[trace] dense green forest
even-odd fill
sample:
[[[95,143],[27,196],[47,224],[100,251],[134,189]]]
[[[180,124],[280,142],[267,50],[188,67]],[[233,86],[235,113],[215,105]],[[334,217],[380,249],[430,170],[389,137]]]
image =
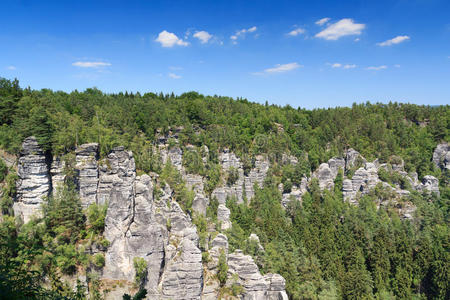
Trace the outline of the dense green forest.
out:
[[[356,104],[352,106],[309,110],[284,106],[252,103],[247,100],[216,96],[206,96],[193,92],[177,95],[126,93],[106,94],[95,88],[67,93],[59,91],[22,89],[17,80],[0,79],[0,148],[11,154],[19,154],[23,139],[33,135],[50,155],[69,153],[78,145],[89,142],[99,142],[101,156],[105,156],[115,146],[122,145],[133,151],[139,173],[157,172],[177,189],[177,178],[152,155],[151,148],[159,134],[181,126],[180,140],[183,145],[208,146],[211,156],[207,167],[193,159],[185,164],[191,172],[201,174],[209,180],[206,188],[210,193],[221,175],[216,167],[218,151],[228,147],[241,158],[245,166],[250,165],[254,155],[268,153],[272,164],[263,188],[257,189],[254,198],[238,205],[234,199],[228,199],[227,204],[231,211],[232,229],[227,232],[231,249],[239,248],[252,255],[263,272],[280,273],[286,280],[286,289],[291,299],[450,299],[449,173],[442,172],[430,161],[437,143],[450,140],[450,106],[423,106],[396,103],[382,104]],[[57,198],[49,199],[44,210],[44,220],[38,224],[30,223],[23,225],[13,218],[10,207],[14,197],[16,174],[1,164],[0,169],[3,193],[1,201],[3,217],[0,228],[0,298],[57,299],[61,298],[84,299],[82,287],[72,292],[57,279],[64,274],[72,274],[79,265],[102,266],[105,258],[88,256],[76,250],[74,245],[93,237],[107,247],[101,236],[104,219],[103,207],[93,207],[85,213],[70,186]],[[403,158],[406,172],[417,172],[419,178],[431,174],[439,179],[441,195],[412,192],[410,199],[418,209],[413,220],[403,220],[390,208],[377,209],[374,199],[380,196],[377,191],[363,197],[358,206],[345,203],[342,196],[342,175],[338,176],[333,191],[320,191],[317,182],[313,181],[301,204],[297,202],[285,209],[281,206],[281,194],[277,187],[280,182],[298,183],[303,175],[309,176],[320,164],[335,156],[341,156],[349,148],[357,149],[369,162],[377,158],[386,163],[394,155]],[[295,169],[281,164],[284,152],[297,157],[300,162]],[[202,234],[201,222],[215,222],[214,200],[205,220],[193,219]],[[258,233],[265,252],[247,240],[250,233]],[[40,284],[50,278],[53,285],[45,289]],[[189,212],[189,204],[182,206]]]

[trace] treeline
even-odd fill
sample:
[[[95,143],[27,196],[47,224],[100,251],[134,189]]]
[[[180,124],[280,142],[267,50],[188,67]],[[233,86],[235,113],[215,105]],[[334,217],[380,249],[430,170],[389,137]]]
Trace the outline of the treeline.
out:
[[[330,158],[342,154],[346,148],[354,148],[369,160],[375,159],[386,160],[393,154],[403,157],[407,171],[417,171],[420,177],[434,172],[430,158],[437,143],[443,140],[449,140],[450,110],[448,105],[436,107],[394,103],[384,104],[355,104],[351,107],[307,110],[285,106],[255,104],[243,99],[234,100],[228,97],[206,96],[193,92],[185,93],[178,96],[149,93],[143,95],[131,93],[105,94],[95,88],[68,93],[44,89],[39,91],[21,88],[17,80],[0,79],[0,146],[9,152],[18,153],[23,138],[33,135],[37,137],[41,145],[54,154],[63,153],[73,149],[80,144],[88,142],[100,142],[102,155],[107,154],[113,146],[123,145],[134,151],[139,168],[145,170],[150,163],[147,149],[149,141],[154,141],[159,128],[163,134],[171,127],[183,126],[181,137],[183,142],[199,146],[206,145],[212,150],[229,147],[239,155],[248,154],[269,153],[275,160],[287,151],[301,159],[306,152],[312,169]]]

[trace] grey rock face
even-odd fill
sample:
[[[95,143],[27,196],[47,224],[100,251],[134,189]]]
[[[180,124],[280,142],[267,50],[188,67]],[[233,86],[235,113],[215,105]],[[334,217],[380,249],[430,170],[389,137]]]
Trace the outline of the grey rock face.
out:
[[[434,164],[439,168],[443,170],[446,169],[450,169],[450,145],[447,143],[443,143],[438,145],[434,151],[432,160]]]
[[[183,176],[183,178],[186,182],[186,186],[190,188],[195,192],[195,196],[192,205],[193,210],[198,213],[205,215],[206,215],[206,209],[209,203],[209,198],[205,195],[204,188],[203,180],[202,176],[198,175],[191,174],[187,174]]]
[[[52,193],[54,193],[59,189],[63,187],[64,182],[65,178],[64,169],[65,165],[65,161],[60,158],[62,157],[54,157],[51,166],[50,172],[52,184],[52,189],[53,189]]]
[[[342,189],[344,201],[346,201],[350,203],[355,204],[355,201],[354,201],[356,193],[354,189],[353,190],[353,185],[352,180],[348,179],[344,179],[343,182],[343,187]]]
[[[314,172],[313,177],[317,178],[319,182],[319,187],[322,189],[332,189],[334,185],[334,179],[333,173],[328,164],[329,163],[322,163],[316,171]]]
[[[360,155],[360,153],[355,150],[351,148],[349,149],[348,149],[345,155],[345,164],[346,162],[345,169],[347,170],[353,168],[357,166],[358,162],[362,163],[364,165],[366,161],[365,158]]]
[[[41,216],[41,205],[45,197],[49,196],[51,182],[49,174],[49,167],[47,163],[45,154],[40,147],[35,137],[28,137],[23,142],[18,164],[18,173],[19,179],[17,183],[17,195],[13,205],[14,212],[16,216],[20,216],[24,222],[28,222],[33,215]]]
[[[431,193],[435,193],[439,196],[440,195],[439,188],[439,182],[437,178],[433,176],[429,175],[425,175],[427,176],[424,176],[422,184],[420,188],[422,191],[427,191]]]
[[[217,218],[221,223],[221,229],[224,230],[230,229],[232,225],[230,219],[230,210],[223,204],[219,204],[217,214]]]
[[[239,282],[244,288],[243,299],[255,300],[260,299],[288,299],[285,290],[285,280],[281,275],[275,274],[269,274],[262,276],[259,271],[251,256],[246,255],[245,256],[241,250],[236,250],[235,252],[228,255],[229,275],[238,274]]]
[[[313,177],[318,179],[319,183],[319,187],[322,189],[327,189],[331,190],[334,186],[334,181],[340,169],[345,170],[345,160],[341,158],[332,158],[326,163],[322,163],[318,168],[313,174]]]
[[[127,247],[128,239],[131,235],[130,228],[134,220],[135,204],[134,193],[136,173],[134,160],[130,152],[123,151],[123,148],[115,148],[108,156],[106,161],[100,166],[99,192],[98,193],[101,203],[108,203],[108,208],[105,223],[105,230],[104,232],[105,238],[111,242],[105,257],[105,262],[104,277],[113,279],[132,278],[134,274],[133,267],[133,259],[134,253]]]
[[[91,143],[89,144],[84,144],[80,146],[75,150],[76,158],[76,163],[75,168],[78,173],[78,187],[81,200],[83,207],[87,207],[91,204],[97,202],[97,192],[99,179],[98,160],[98,143]]]
[[[161,299],[200,299],[203,286],[203,274],[201,252],[195,244],[190,239],[182,239],[180,244],[170,244],[166,250],[166,259],[164,273],[163,273],[160,285],[160,289],[162,293]]]
[[[212,197],[216,197],[221,204],[225,204],[227,197],[236,197],[238,203],[242,203],[244,195],[247,199],[251,199],[254,195],[254,185],[257,184],[261,188],[269,168],[269,162],[266,157],[260,155],[255,157],[255,167],[250,170],[248,176],[245,176],[242,164],[239,158],[233,153],[226,149],[221,153],[219,155],[219,161],[224,171],[226,172],[233,168],[238,171],[238,180],[231,186],[224,186],[216,188],[211,195]]]

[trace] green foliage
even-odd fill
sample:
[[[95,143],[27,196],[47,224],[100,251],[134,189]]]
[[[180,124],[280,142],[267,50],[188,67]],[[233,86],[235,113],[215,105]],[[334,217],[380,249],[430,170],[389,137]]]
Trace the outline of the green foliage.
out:
[[[2,194],[1,196],[0,203],[2,214],[7,215],[12,215],[13,198],[16,196],[16,182],[18,178],[17,174],[13,171],[8,171],[10,172],[6,175],[4,184],[2,190]]]
[[[123,295],[123,300],[141,300],[146,299],[147,291],[146,289],[140,289],[132,298],[130,295],[126,294]]]
[[[220,250],[218,265],[218,270],[217,277],[221,286],[224,286],[227,280],[228,272],[228,266],[226,261],[226,257],[225,253],[223,249]]]
[[[93,203],[88,207],[87,212],[87,219],[91,229],[94,233],[99,234],[103,233],[103,232],[105,225],[105,221],[108,204],[100,205]]]
[[[185,150],[183,154],[183,164],[186,169],[187,172],[193,174],[197,174],[204,175],[205,172],[202,158],[199,152],[195,150]]]
[[[3,160],[3,159],[0,158],[0,182],[2,182],[5,178],[8,172],[8,168]]]
[[[47,201],[43,206],[44,217],[45,224],[51,236],[55,237],[60,241],[74,243],[79,237],[80,232],[84,226],[85,221],[85,217],[82,211],[81,202],[78,195],[74,190],[70,190],[67,188],[63,188],[54,196],[49,197]]]
[[[192,190],[186,187],[181,175],[178,170],[174,167],[169,158],[163,169],[161,175],[161,181],[168,183],[170,187],[174,190],[176,200],[180,205],[184,211],[190,214],[192,213],[192,204],[195,194]]]
[[[235,183],[236,183],[239,178],[239,174],[237,169],[233,167],[230,167],[229,171],[228,169],[227,180],[227,185],[230,186],[231,186]]]
[[[105,263],[105,257],[103,253],[98,253],[93,256],[92,257],[92,263],[98,268],[100,268],[104,267]]]
[[[142,287],[146,281],[148,269],[147,268],[147,263],[144,258],[139,257],[135,257],[134,259],[133,257],[133,264],[135,271],[135,285],[138,287]]]

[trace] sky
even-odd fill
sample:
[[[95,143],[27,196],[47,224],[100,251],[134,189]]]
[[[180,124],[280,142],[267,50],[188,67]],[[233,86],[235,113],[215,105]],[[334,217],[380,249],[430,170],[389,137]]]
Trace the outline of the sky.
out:
[[[415,0],[285,1],[249,0],[245,1],[225,0],[203,1],[83,1],[62,1],[0,0],[0,76],[10,79],[18,78],[23,87],[29,86],[34,89],[48,88],[67,92],[95,87],[105,92],[157,92],[181,94],[192,90],[203,94],[246,98],[256,102],[307,108],[350,106],[355,102],[387,102],[392,101],[434,105],[450,104],[450,0]]]

